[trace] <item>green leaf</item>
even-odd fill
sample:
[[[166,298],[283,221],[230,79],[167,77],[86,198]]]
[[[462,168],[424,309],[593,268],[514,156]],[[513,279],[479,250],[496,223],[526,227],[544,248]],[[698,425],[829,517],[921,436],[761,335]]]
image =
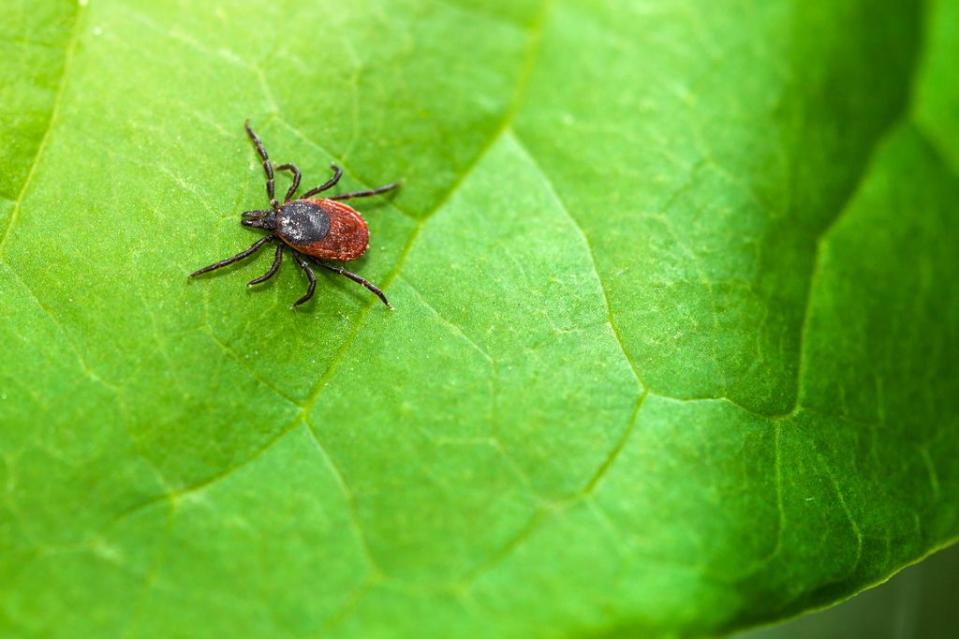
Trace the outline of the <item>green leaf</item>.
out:
[[[729,2],[643,0],[265,2],[13,1],[0,20],[0,345],[0,627],[7,636],[84,637],[671,636],[721,633],[831,604],[876,583],[959,536],[959,263],[956,259],[959,152],[959,0],[777,0]],[[193,282],[186,275],[253,242],[238,213],[265,206],[262,171],[241,126],[248,116],[277,162],[297,162],[310,186],[327,178],[331,160],[345,167],[345,189],[405,180],[397,197],[355,201],[371,226],[371,251],[351,267],[386,290],[395,313],[350,281],[322,273],[315,302],[291,312],[306,283],[288,256],[279,277],[251,291],[243,283],[267,269],[269,254]]]

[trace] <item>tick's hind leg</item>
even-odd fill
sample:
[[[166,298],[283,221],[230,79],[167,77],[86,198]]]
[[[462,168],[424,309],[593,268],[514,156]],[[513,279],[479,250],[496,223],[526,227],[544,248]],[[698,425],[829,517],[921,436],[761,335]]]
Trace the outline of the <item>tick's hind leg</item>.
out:
[[[329,189],[336,185],[342,176],[342,170],[335,164],[329,165],[335,174],[323,184],[308,191],[300,197],[304,199]]]
[[[255,253],[266,243],[272,240],[274,236],[265,236],[257,241],[247,249],[231,257],[215,263],[191,273],[190,277],[194,277],[208,272],[213,271],[241,260]]]
[[[386,185],[372,189],[354,192],[335,195],[330,197],[329,199],[336,200],[345,200],[354,198],[367,197],[390,191],[399,187],[401,183],[391,183]]]
[[[294,250],[292,253],[295,260],[307,276],[309,282],[306,294],[296,301],[293,305],[294,308],[310,300],[313,296],[316,284],[316,280],[315,275],[305,258]]]
[[[341,267],[328,264],[322,262],[316,261],[317,265],[328,270],[341,275],[363,286],[375,294],[388,308],[393,309],[382,290],[364,278]]]
[[[279,205],[275,197],[274,176],[272,165],[266,150],[259,138],[249,125],[248,119],[244,124],[245,129],[252,142],[253,142],[262,161],[262,165],[266,176],[266,189],[271,206],[275,211]]]
[[[275,275],[281,264],[282,258],[283,244],[278,243],[276,247],[274,259],[272,265],[266,273],[248,282],[248,286],[253,286],[269,279]]]
[[[289,188],[285,196],[284,202],[289,202],[295,194],[301,182],[301,173],[297,166],[291,163],[285,163],[274,168],[278,171],[281,171],[285,170],[290,171],[293,177],[291,186]]]

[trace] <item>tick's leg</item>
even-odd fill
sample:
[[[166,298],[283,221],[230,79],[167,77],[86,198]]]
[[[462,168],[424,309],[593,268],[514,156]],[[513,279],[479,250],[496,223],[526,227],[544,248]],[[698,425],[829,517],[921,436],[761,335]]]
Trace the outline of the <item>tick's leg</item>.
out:
[[[366,197],[390,191],[399,187],[400,183],[392,183],[376,188],[362,191],[340,194],[332,196],[328,199],[337,200],[345,200],[353,198]]]
[[[297,166],[291,163],[287,163],[275,167],[277,171],[289,170],[293,176],[293,181],[285,196],[284,202],[289,202],[295,194],[299,186],[301,179],[301,173]]]
[[[255,253],[266,243],[273,240],[273,236],[265,236],[257,241],[247,249],[231,257],[215,263],[191,273],[190,277],[194,277],[226,266],[241,260]]]
[[[378,296],[381,301],[389,308],[393,309],[382,290],[364,278],[341,267],[331,265],[317,261],[316,264],[321,267],[341,275],[363,286]]]
[[[314,273],[305,259],[297,252],[293,251],[293,256],[295,260],[307,276],[309,282],[306,294],[295,302],[294,301],[293,308],[310,300],[314,293],[316,283],[316,279]]]
[[[283,247],[283,244],[278,243],[276,247],[274,259],[272,265],[266,273],[248,282],[248,286],[252,286],[263,282],[269,279],[276,274],[281,264]]]
[[[323,184],[304,193],[301,197],[306,198],[329,189],[336,185],[342,176],[342,171],[335,163],[330,165],[334,173],[334,175]]]
[[[278,208],[278,203],[275,197],[274,182],[274,175],[272,165],[266,150],[258,137],[251,128],[248,120],[243,124],[248,135],[254,144],[258,153],[262,160],[262,164],[266,177],[266,189],[271,206],[274,210]]]

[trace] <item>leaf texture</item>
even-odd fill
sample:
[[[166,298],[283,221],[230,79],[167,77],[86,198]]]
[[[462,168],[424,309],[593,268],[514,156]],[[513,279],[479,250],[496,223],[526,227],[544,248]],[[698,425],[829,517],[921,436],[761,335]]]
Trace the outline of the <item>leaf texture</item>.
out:
[[[959,2],[618,0],[273,2],[15,1],[0,20],[0,133],[0,481],[0,627],[7,636],[519,637],[712,635],[786,617],[850,597],[959,536],[959,308],[957,246],[959,90],[952,78],[959,47]],[[306,284],[289,258],[277,279],[252,291],[242,284],[268,267],[269,255],[190,283],[188,272],[250,245],[238,213],[266,205],[261,169],[240,125],[249,117],[277,163],[297,162],[311,186],[326,179],[331,160],[345,167],[345,189],[405,180],[396,198],[356,201],[371,225],[372,245],[356,269],[388,292],[396,313],[348,281],[322,276],[314,303],[289,311]]]

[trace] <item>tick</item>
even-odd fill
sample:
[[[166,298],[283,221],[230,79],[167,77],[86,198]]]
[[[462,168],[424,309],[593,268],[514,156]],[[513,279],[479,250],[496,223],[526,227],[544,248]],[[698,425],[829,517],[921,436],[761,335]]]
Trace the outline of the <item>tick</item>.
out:
[[[275,198],[274,168],[262,142],[246,121],[243,126],[261,159],[266,178],[266,189],[270,204],[270,210],[254,210],[243,212],[241,225],[269,231],[270,235],[261,238],[244,251],[193,272],[189,277],[195,277],[230,265],[254,254],[271,241],[276,245],[273,263],[266,273],[250,281],[248,287],[268,281],[280,268],[284,248],[290,248],[293,258],[306,275],[308,282],[307,292],[294,303],[293,308],[308,301],[313,297],[317,279],[309,263],[343,276],[365,287],[377,296],[387,307],[392,308],[382,290],[364,278],[339,266],[321,261],[348,262],[361,257],[369,247],[369,232],[367,223],[358,212],[340,201],[376,195],[395,189],[400,184],[394,183],[372,189],[335,195],[327,198],[312,197],[336,186],[342,175],[342,169],[331,163],[333,174],[326,182],[294,199],[301,180],[301,172],[293,163],[275,166],[276,171],[289,171],[293,179],[282,204]]]

